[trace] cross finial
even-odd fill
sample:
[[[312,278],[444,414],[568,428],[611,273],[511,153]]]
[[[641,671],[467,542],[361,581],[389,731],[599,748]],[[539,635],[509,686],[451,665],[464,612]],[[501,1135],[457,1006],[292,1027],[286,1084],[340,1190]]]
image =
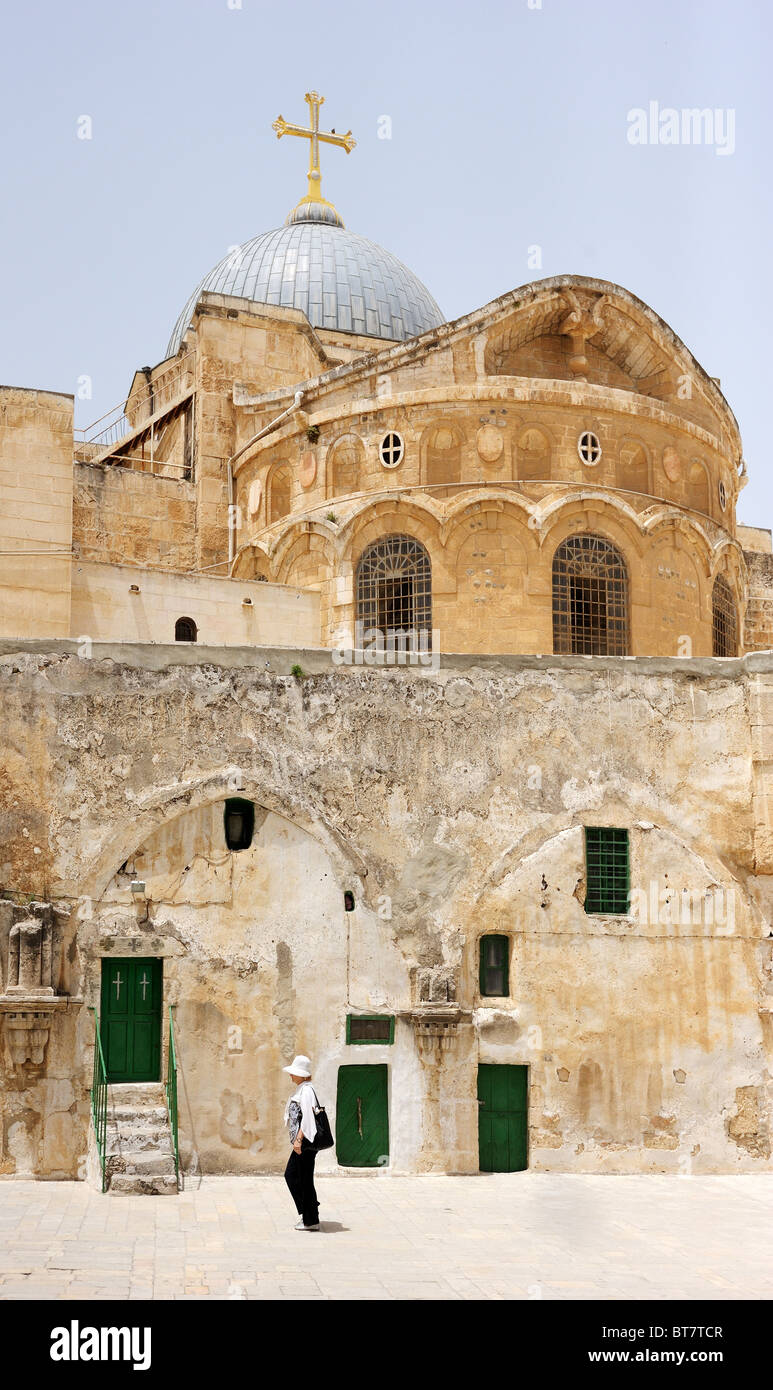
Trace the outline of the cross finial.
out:
[[[290,215],[287,221],[316,220],[330,221],[343,226],[343,222],[333,205],[322,197],[319,152],[319,142],[337,145],[349,152],[357,145],[349,129],[344,135],[337,135],[335,131],[323,132],[319,131],[319,110],[325,99],[314,91],[304,95],[310,111],[309,128],[288,124],[281,115],[271,124],[280,139],[285,133],[310,140],[310,153],[307,196],[303,198]],[[312,216],[312,205],[317,205],[322,216],[317,219]],[[330,210],[326,217],[324,210]]]

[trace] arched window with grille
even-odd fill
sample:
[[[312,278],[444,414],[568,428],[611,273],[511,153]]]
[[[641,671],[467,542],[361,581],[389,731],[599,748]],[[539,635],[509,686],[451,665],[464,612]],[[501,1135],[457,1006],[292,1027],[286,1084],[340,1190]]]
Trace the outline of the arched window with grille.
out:
[[[737,655],[738,644],[737,627],[737,615],[732,591],[726,579],[720,575],[714,581],[712,597],[713,621],[713,655],[721,657],[733,657]]]
[[[197,627],[196,623],[192,618],[186,617],[181,617],[176,620],[175,627],[175,641],[180,642],[197,642]]]
[[[569,537],[558,546],[553,561],[553,617],[554,653],[561,654],[606,655],[627,655],[629,650],[628,581],[625,560],[615,545],[603,537],[587,533]]]
[[[424,546],[415,538],[405,535],[394,534],[379,539],[368,546],[361,556],[357,569],[356,590],[356,617],[359,631],[367,643],[369,631],[378,630],[385,640],[412,632],[423,649],[430,650],[432,622],[431,599],[431,568],[429,556]]]

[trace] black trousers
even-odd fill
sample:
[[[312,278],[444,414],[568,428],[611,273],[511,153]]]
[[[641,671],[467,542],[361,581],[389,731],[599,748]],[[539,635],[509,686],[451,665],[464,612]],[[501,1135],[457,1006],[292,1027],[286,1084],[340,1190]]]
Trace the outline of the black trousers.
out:
[[[315,1146],[303,1137],[301,1153],[291,1152],[285,1171],[285,1179],[296,1206],[298,1213],[303,1218],[304,1226],[317,1225],[319,1219],[318,1200],[314,1185],[314,1168],[316,1153]]]

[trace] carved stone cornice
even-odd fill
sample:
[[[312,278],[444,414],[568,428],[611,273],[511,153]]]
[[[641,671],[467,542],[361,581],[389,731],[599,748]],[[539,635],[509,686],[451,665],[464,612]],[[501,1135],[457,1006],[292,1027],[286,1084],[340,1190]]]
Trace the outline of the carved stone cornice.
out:
[[[463,1009],[454,1002],[418,1005],[409,1011],[407,1015],[413,1023],[419,1053],[426,1060],[436,1059],[438,1053],[450,1050],[459,1033],[461,1023],[472,1015],[470,1011]]]

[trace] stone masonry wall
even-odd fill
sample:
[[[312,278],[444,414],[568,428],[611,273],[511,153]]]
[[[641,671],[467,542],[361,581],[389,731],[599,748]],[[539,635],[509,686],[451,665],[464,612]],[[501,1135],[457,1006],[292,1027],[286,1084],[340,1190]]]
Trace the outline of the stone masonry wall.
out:
[[[72,526],[72,441],[73,397],[50,392],[0,386],[0,552],[0,634],[11,637],[31,633],[59,638],[70,634],[70,581]]]
[[[182,1128],[187,1162],[209,1171],[276,1171],[283,1155],[281,1068],[295,1049],[314,1053],[318,1086],[334,1112],[337,1068],[345,1062],[386,1061],[390,1069],[390,1165],[394,1171],[477,1171],[477,1063],[500,1062],[529,1067],[529,1166],[542,1170],[730,1172],[770,1167],[770,1014],[773,979],[770,765],[773,662],[767,656],[714,660],[453,657],[433,668],[388,670],[335,666],[330,652],[95,645],[89,661],[65,642],[0,645],[0,687],[8,733],[0,879],[5,891],[52,901],[68,935],[69,989],[85,999],[78,1015],[52,1023],[51,1056],[60,1068],[64,1049],[73,1090],[60,1104],[74,1120],[69,1163],[74,1176],[85,1150],[93,1032],[88,1005],[98,1003],[101,959],[110,954],[161,956],[167,1001],[176,1003],[184,1085]],[[61,1101],[10,1073],[5,1055],[3,1172],[62,1173],[62,1151],[47,1161],[44,1142]],[[599,917],[584,912],[583,825],[627,827],[637,912]],[[479,936],[505,932],[511,941],[510,993],[493,1001],[478,994]],[[345,1013],[372,1009],[397,1015],[394,1047],[366,1051],[345,1046]],[[226,850],[221,803],[236,792],[257,806],[255,847],[243,855]],[[458,1011],[447,1048],[428,1046],[416,1031],[431,999]],[[147,884],[140,900],[128,888],[135,874]],[[346,889],[355,893],[355,912],[342,910]]]
[[[191,483],[121,467],[92,465],[76,462],[74,466],[75,490],[73,505],[73,542],[75,556],[83,559],[187,571],[195,566],[196,495]]]

